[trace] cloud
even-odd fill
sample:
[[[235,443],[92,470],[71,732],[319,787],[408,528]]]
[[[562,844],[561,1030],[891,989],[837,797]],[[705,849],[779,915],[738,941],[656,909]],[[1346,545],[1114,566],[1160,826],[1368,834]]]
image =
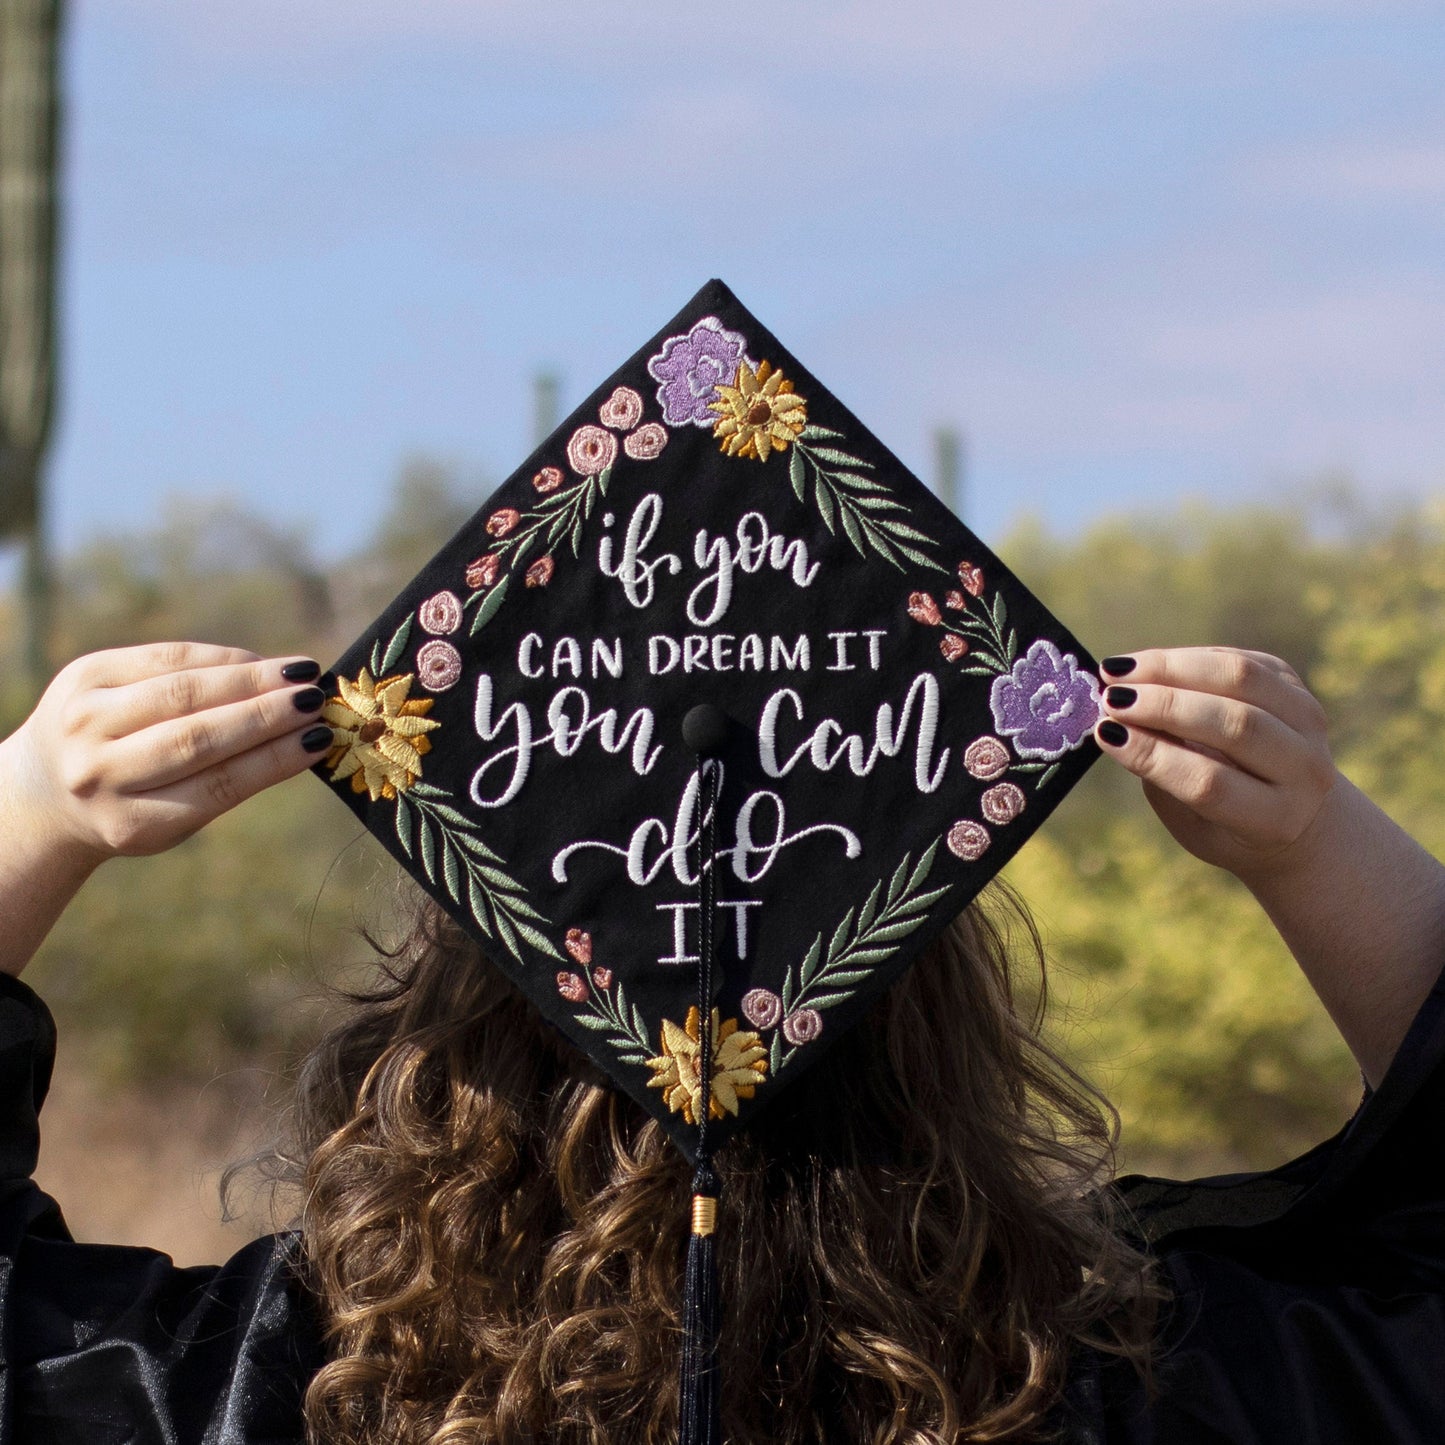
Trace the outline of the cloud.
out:
[[[1376,205],[1382,202],[1438,204],[1445,202],[1445,143],[1383,141],[1369,144],[1354,142],[1335,146],[1292,149],[1263,156],[1249,168],[1249,187],[1257,194],[1283,195],[1315,202]]]

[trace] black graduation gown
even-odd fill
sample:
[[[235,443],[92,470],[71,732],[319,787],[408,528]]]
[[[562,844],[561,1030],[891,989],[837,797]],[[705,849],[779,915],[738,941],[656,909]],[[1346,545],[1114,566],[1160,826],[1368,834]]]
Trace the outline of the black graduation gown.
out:
[[[1383,1084],[1338,1136],[1278,1170],[1182,1183],[1136,1177],[1119,1182],[1143,1239],[1161,1260],[1173,1290],[1152,1395],[1129,1368],[1081,1351],[1058,1420],[1068,1445],[1394,1445],[1445,1441],[1445,982],[1442,978],[1425,1003]],[[28,1441],[180,1445],[273,1445],[301,1441],[300,1396],[323,1356],[314,1311],[294,1275],[297,1238],[288,1233],[256,1241],[219,1268],[178,1268],[154,1250],[73,1243],[55,1204],[32,1183],[40,1109],[53,1063],[54,1027],[47,1009],[26,985],[0,974],[0,1445]]]

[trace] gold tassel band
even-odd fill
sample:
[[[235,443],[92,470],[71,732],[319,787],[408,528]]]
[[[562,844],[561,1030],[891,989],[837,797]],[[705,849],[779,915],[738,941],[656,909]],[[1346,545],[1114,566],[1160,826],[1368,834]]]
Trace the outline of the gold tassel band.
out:
[[[717,1215],[717,1199],[713,1195],[695,1194],[692,1198],[691,1231],[694,1236],[709,1236],[715,1232]]]

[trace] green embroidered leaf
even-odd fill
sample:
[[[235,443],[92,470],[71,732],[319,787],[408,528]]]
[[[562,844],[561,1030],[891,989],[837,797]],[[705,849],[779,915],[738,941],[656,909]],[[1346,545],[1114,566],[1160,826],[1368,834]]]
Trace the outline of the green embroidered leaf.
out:
[[[398,841],[409,860],[413,855],[411,810],[404,800],[403,796],[399,793],[396,799],[395,828]]]
[[[374,642],[370,657],[370,671],[373,677],[378,677],[382,671],[380,659],[380,641],[379,639]]]
[[[921,856],[910,877],[908,887],[910,892],[916,890],[926,878],[931,870],[938,846],[938,840],[935,840]]]
[[[427,794],[428,809],[431,813],[447,822],[464,829],[471,829],[474,824],[457,810],[446,803],[431,802],[431,794]],[[413,784],[412,792],[416,792],[422,784]],[[438,790],[436,795],[444,797],[447,795]]]
[[[912,547],[899,542],[898,549],[906,557],[917,565],[930,568],[943,573],[947,576],[948,570],[932,558]]]
[[[491,912],[500,941],[518,961],[522,961],[516,935],[507,917],[496,905],[493,900]]]
[[[855,504],[872,511],[895,510],[908,511],[907,507],[890,496],[874,494],[861,494],[854,497]]]
[[[781,996],[784,1013],[791,1012],[794,998],[793,987],[793,972],[791,968],[785,973]]]
[[[409,613],[392,636],[380,665],[382,671],[387,671],[400,659],[409,639],[414,617]]]
[[[933,539],[914,526],[896,519],[889,518],[884,523],[891,535],[925,543],[931,543]]]
[[[781,1031],[775,1031],[769,1047],[769,1069],[771,1075],[776,1076],[782,1067],[781,1049],[782,1041]]]
[[[924,912],[904,919],[875,928],[867,940],[870,945],[888,942],[895,942],[905,937],[919,926],[924,920]]]
[[[583,1027],[597,1032],[608,1031],[614,1027],[611,1021],[595,1015],[578,1013],[574,1015],[575,1020]]]
[[[798,448],[794,447],[791,452],[789,466],[789,476],[792,487],[799,502],[805,502],[805,468],[801,453]]]
[[[861,501],[866,497],[880,499],[888,495],[884,486],[877,478],[865,476],[854,472],[830,470],[829,475],[835,484],[841,485],[856,500]],[[894,506],[906,511],[906,507],[894,501]]]
[[[867,550],[859,524],[852,511],[847,507],[841,507],[840,516],[846,534],[860,555],[866,556]]]
[[[808,424],[800,436],[803,441],[826,438],[841,439],[844,434],[816,423]]]
[[[810,1006],[819,1009],[828,1008],[847,1000],[852,996],[851,991],[838,991],[821,994],[811,997],[809,1001]]]
[[[428,879],[435,883],[436,877],[435,841],[432,832],[432,826],[425,814],[420,814],[418,822],[418,831],[422,863]]]
[[[820,960],[821,952],[822,937],[820,933],[805,957],[800,970],[800,983],[804,988],[810,982]]]
[[[522,938],[539,951],[550,957],[560,959],[561,954],[548,938],[539,931],[517,917],[513,911],[509,918],[510,924]]]
[[[645,1066],[648,1061],[648,1055],[634,1050],[619,1050],[617,1056],[620,1062],[636,1066]]]
[[[472,916],[486,938],[494,938],[494,931],[487,917],[487,908],[485,895],[469,876],[468,883],[468,896]]]
[[[855,968],[865,964],[870,964],[881,961],[892,956],[897,950],[892,947],[862,947],[850,949],[847,959],[849,966]]]
[[[860,525],[867,539],[878,553],[893,566],[900,566],[898,556],[893,546],[878,525],[865,516],[856,516],[856,523]]]
[[[981,667],[962,667],[958,670],[964,675],[982,677],[991,677],[999,675],[1000,669],[993,669]]]
[[[583,520],[590,520],[599,493],[597,487],[588,487],[581,516]]]
[[[443,871],[448,893],[457,902],[461,902],[461,877],[455,852],[449,840],[443,834]]]
[[[832,987],[855,984],[872,976],[873,970],[866,968],[845,968],[847,969],[830,970],[827,975],[827,983]]]
[[[845,468],[856,467],[871,471],[873,465],[867,461],[831,447],[810,447],[810,456]]]
[[[834,531],[834,520],[835,502],[831,491],[820,473],[816,480],[814,491],[815,502],[821,518],[830,532]]]
[[[609,467],[597,476],[597,489],[599,494],[605,497],[610,484],[611,474],[611,470]]]
[[[513,557],[513,568],[520,567],[537,540],[537,534],[535,530],[519,541]]]
[[[992,616],[995,628],[1001,633],[1006,624],[1007,614],[1002,591],[995,591],[992,612]]]
[[[574,557],[580,557],[580,549],[583,527],[583,519],[579,515],[574,523],[569,541]]]
[[[876,911],[882,885],[880,880],[873,887],[859,912],[858,921],[858,928],[860,933],[864,933],[872,921]]]
[[[549,922],[547,918],[532,906],[522,894],[508,895],[507,902],[510,911],[513,915],[523,918],[534,919],[540,922]],[[519,884],[513,883],[513,888],[520,888]]]
[[[910,861],[909,855],[906,854],[898,866],[890,882],[886,898],[885,912],[897,901],[904,886]]]
[[[1011,628],[1009,634],[1007,642],[1007,649],[1008,659],[1010,663],[1016,660],[1018,652],[1018,642],[1016,630]]]
[[[854,910],[850,907],[845,913],[836,928],[829,943],[827,951],[827,958],[831,960],[837,955],[848,932],[849,927],[852,921]]]
[[[1058,770],[1060,763],[1056,762],[1048,768],[1047,768],[1037,781],[1036,785],[1036,789],[1040,789],[1046,785],[1052,778]]]
[[[469,635],[474,635],[494,617],[502,604],[511,580],[509,573],[487,592],[471,624]]]

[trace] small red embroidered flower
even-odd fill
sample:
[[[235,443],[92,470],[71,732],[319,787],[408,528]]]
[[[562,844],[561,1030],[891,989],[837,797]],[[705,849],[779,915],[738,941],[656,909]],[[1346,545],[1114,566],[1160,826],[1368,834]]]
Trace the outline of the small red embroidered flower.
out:
[[[951,589],[945,594],[944,606],[952,610],[966,610],[967,602],[963,593],[956,589]]]
[[[498,538],[508,535],[520,523],[520,513],[514,508],[503,508],[492,514],[488,519],[485,525],[486,532],[491,536]]]
[[[607,426],[624,432],[635,426],[642,416],[643,401],[639,393],[629,387],[617,387],[600,409],[600,420]]]
[[[544,494],[548,494],[557,490],[562,484],[564,480],[564,474],[559,468],[552,466],[547,466],[538,471],[533,478],[533,485],[537,492]]]
[[[817,1010],[810,1008],[797,1009],[783,1021],[782,1031],[786,1040],[792,1045],[801,1045],[816,1039],[823,1030],[823,1018]]]
[[[567,952],[579,965],[586,967],[592,960],[592,942],[590,932],[575,927],[568,930],[563,944]]]
[[[560,971],[556,976],[557,989],[560,996],[569,1003],[577,1004],[585,1000],[588,992],[586,982],[579,974],[567,971]]]
[[[604,966],[599,966],[592,970],[592,977],[595,984],[598,988],[604,990],[609,989],[613,981],[613,973],[611,969]]]
[[[555,568],[554,560],[550,554],[537,560],[528,567],[525,574],[525,585],[530,588],[543,587],[549,583],[553,575]]]
[[[1010,766],[1010,754],[1004,744],[991,735],[984,735],[971,742],[964,752],[963,761],[966,771],[974,777],[987,781],[1000,777]]]
[[[942,615],[937,604],[931,595],[925,592],[915,592],[909,595],[907,609],[908,615],[915,621],[925,625],[936,626],[942,623]]]
[[[445,635],[458,630],[462,620],[462,606],[456,595],[449,590],[442,590],[426,600],[418,609],[418,620],[425,631],[434,635]]]
[[[490,553],[475,559],[466,566],[464,580],[468,588],[474,591],[493,585],[496,581],[500,572],[501,560],[499,554]]]
[[[969,650],[967,641],[958,635],[950,633],[940,640],[940,649],[945,659],[950,662],[955,662],[965,655]]]
[[[778,995],[770,990],[759,987],[748,991],[741,999],[741,1010],[745,1018],[755,1029],[766,1029],[776,1026],[782,1016],[783,1010],[782,1001]]]
[[[963,820],[954,824],[947,834],[946,843],[951,852],[964,861],[976,861],[988,848],[991,840],[987,830],[982,824],[969,820]]]
[[[980,596],[984,590],[985,581],[982,569],[965,560],[959,564],[957,572],[965,591],[971,596],[976,598]]]
[[[981,811],[986,820],[997,825],[1008,824],[1024,810],[1026,800],[1023,791],[1012,783],[1004,782],[985,790],[980,800]]]

